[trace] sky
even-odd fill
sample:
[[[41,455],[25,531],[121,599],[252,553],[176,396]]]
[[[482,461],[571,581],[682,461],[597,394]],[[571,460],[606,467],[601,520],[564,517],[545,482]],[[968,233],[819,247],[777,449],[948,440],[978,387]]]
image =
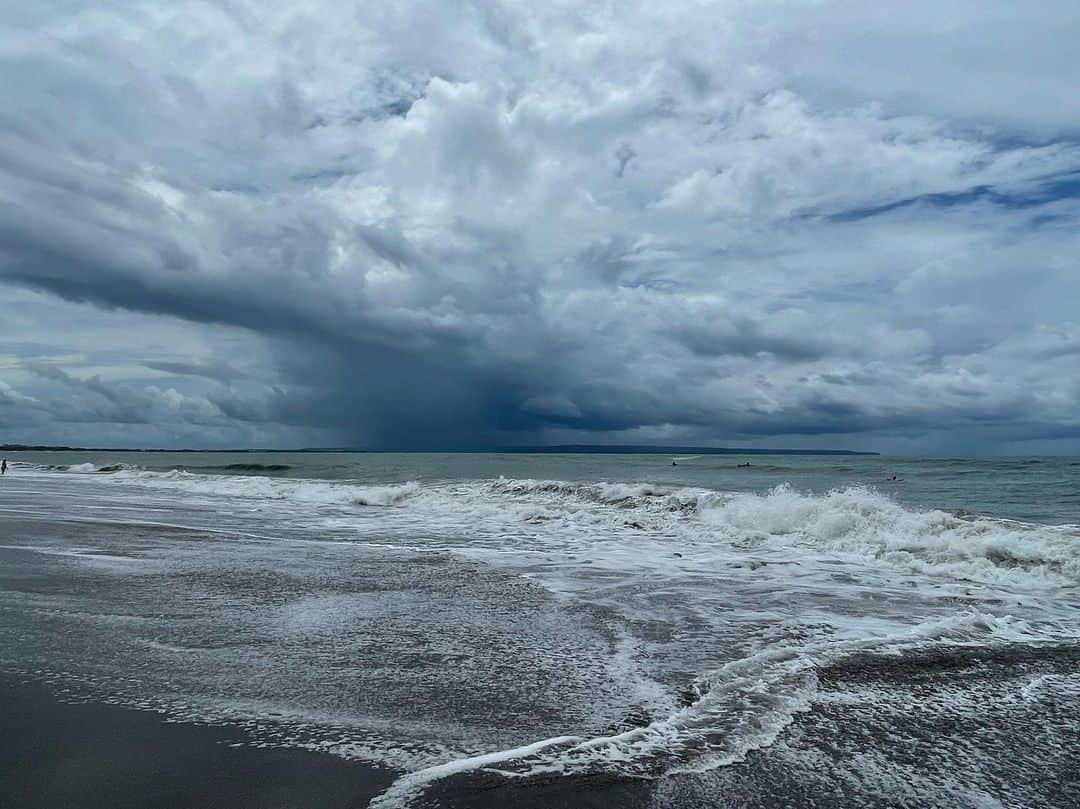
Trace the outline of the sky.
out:
[[[444,449],[574,442],[856,449],[938,455],[1080,453],[1080,2],[782,0],[604,2],[168,0],[0,1],[0,441],[121,447],[350,447]]]

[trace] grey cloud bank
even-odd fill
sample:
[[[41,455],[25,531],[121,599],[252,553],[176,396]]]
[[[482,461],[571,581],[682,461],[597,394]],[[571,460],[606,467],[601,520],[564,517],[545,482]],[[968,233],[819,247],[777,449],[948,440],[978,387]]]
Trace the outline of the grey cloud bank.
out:
[[[1014,3],[810,3],[521,4],[107,2],[94,5],[2,2],[0,147],[0,435],[11,441],[160,446],[317,445],[452,447],[576,442],[749,444],[956,453],[1080,451],[1080,97],[1073,91],[1080,6],[1050,2],[1028,11]]]

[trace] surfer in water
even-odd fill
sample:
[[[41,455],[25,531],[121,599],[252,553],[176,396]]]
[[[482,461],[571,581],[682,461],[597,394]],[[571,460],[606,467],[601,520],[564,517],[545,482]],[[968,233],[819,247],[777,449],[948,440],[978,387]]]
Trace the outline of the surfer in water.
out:
[[[0,475],[6,475],[7,463],[6,459],[3,459],[0,463]]]

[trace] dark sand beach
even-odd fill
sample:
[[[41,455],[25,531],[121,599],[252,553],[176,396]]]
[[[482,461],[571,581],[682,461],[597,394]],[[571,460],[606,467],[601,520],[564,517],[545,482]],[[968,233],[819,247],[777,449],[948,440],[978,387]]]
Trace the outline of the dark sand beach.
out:
[[[59,687],[8,674],[0,674],[0,803],[2,809],[128,809],[360,809],[392,783],[398,773],[318,752],[249,746],[250,737],[245,729],[232,725],[198,725],[170,722],[158,713],[96,703],[68,702]],[[529,779],[527,785],[480,773],[448,778],[428,795],[436,805],[448,807],[497,807],[586,809],[647,806],[651,789],[647,783],[611,777]]]
[[[393,780],[394,773],[318,753],[300,750],[262,749],[242,745],[248,739],[243,728],[170,723],[156,713],[100,704],[66,704],[50,686],[9,675],[0,676],[0,805],[6,809],[95,809],[147,809],[349,809],[363,807]]]

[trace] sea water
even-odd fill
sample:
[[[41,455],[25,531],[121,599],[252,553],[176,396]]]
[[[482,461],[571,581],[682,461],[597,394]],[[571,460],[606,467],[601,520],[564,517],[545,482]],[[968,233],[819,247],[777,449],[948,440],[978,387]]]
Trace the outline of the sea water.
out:
[[[607,776],[652,782],[657,806],[762,805],[762,783],[778,788],[775,806],[801,795],[836,805],[1072,805],[1080,785],[1080,461],[1069,459],[921,460],[855,456],[683,456],[603,455],[266,453],[20,453],[0,485],[0,668],[49,680],[82,697],[161,711],[176,721],[241,722],[260,744],[307,747],[393,769],[401,777],[377,802],[381,806],[423,805],[426,793],[448,776],[480,770],[499,778]]]

